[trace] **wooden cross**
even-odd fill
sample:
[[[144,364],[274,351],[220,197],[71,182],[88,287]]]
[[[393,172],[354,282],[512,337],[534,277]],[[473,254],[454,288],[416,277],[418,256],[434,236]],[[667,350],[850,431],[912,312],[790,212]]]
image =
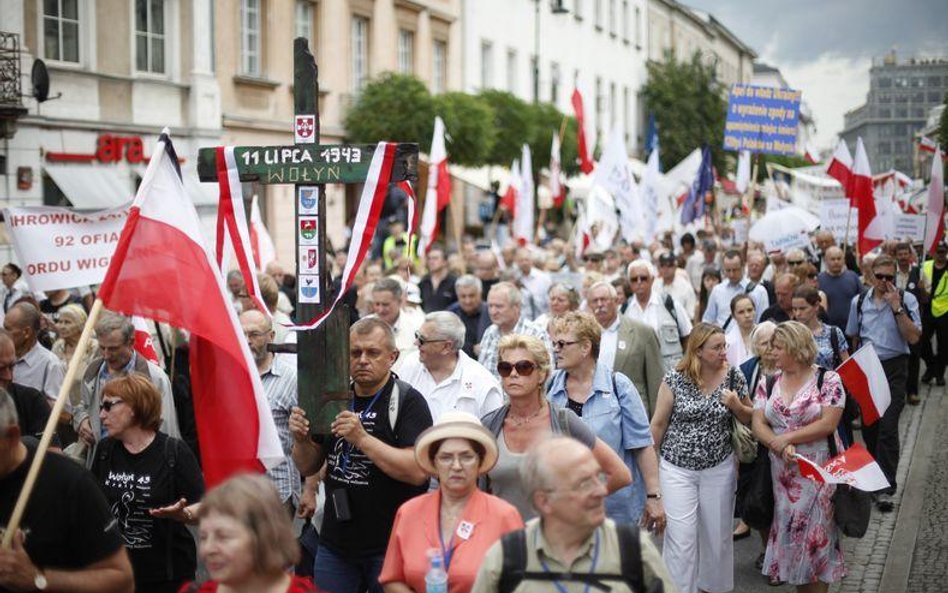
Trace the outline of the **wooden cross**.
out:
[[[375,145],[319,145],[320,123],[318,109],[318,81],[317,66],[304,37],[294,40],[294,128],[295,144],[284,146],[241,146],[234,149],[240,180],[269,184],[294,184],[295,213],[297,298],[296,319],[298,323],[306,323],[332,306],[330,261],[326,247],[326,209],[324,187],[326,183],[356,184],[366,180]],[[298,391],[300,406],[306,411],[314,431],[326,434],[333,419],[349,400],[348,340],[349,310],[341,305],[316,331],[299,331],[297,349]],[[401,143],[397,145],[391,181],[417,180],[418,144]],[[218,181],[215,148],[200,148],[198,158],[199,180],[206,182]],[[344,219],[331,224],[345,225]]]

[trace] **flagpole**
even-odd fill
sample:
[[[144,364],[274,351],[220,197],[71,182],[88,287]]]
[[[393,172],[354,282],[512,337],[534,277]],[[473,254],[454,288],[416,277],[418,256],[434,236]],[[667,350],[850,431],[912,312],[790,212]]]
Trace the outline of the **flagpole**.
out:
[[[843,248],[844,252],[844,259],[845,261],[845,256],[849,249],[849,241],[851,221],[852,213],[852,209],[851,205],[848,205],[847,222],[844,240],[844,244]],[[849,198],[846,198],[848,203]]]
[[[56,430],[59,418],[62,413],[79,369],[82,356],[73,356],[69,363],[65,377],[37,448],[22,489],[17,500],[3,535],[2,548],[9,549],[23,516],[53,435]],[[85,352],[92,335],[93,329],[103,308],[103,302],[99,297],[94,302],[76,347],[76,352]]]

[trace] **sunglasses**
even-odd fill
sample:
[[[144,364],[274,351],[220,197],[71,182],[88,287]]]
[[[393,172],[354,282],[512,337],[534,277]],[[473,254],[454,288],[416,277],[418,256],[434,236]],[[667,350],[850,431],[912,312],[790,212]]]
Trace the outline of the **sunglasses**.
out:
[[[630,276],[629,278],[629,282],[631,283],[640,282],[645,282],[650,278],[647,276]]]
[[[805,262],[802,261],[804,260],[789,260],[786,262],[790,265],[800,265]]]
[[[122,400],[103,400],[100,406],[100,410],[104,410],[106,412],[111,412],[112,408],[118,405],[126,403]]]
[[[422,346],[428,343],[445,342],[449,340],[441,339],[430,339],[426,338],[420,334],[417,330],[414,334],[415,339],[421,347]]]
[[[879,274],[875,274],[875,277],[879,280],[887,282],[892,282],[895,280],[895,276],[893,275]]]
[[[555,350],[562,350],[566,346],[576,344],[580,341],[572,341],[559,340],[552,342],[552,344]],[[519,368],[518,371],[519,373]]]
[[[515,363],[511,363],[506,361],[501,361],[497,363],[497,370],[501,377],[506,378],[510,376],[513,370],[516,370],[518,375],[524,377],[532,375],[537,366],[533,361],[522,360]]]

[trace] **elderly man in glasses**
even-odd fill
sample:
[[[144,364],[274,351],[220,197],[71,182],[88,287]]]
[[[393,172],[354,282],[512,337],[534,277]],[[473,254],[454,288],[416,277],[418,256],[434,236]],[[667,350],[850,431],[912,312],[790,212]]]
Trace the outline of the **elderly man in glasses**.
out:
[[[503,396],[497,379],[485,368],[463,351],[466,331],[465,324],[453,312],[439,311],[426,314],[424,323],[415,334],[417,354],[410,355],[403,365],[399,374],[401,378],[420,392],[426,399],[434,422],[438,422],[443,413],[451,411],[461,411],[469,413],[479,418],[503,405]]]
[[[625,315],[634,320],[643,322],[654,330],[659,340],[665,369],[672,369],[682,357],[692,326],[688,313],[681,304],[669,294],[662,295],[652,289],[656,271],[650,263],[642,260],[635,260],[628,265],[627,275],[633,294],[629,301]]]
[[[911,293],[899,291],[895,286],[896,262],[888,255],[881,255],[872,262],[872,283],[868,292],[852,298],[846,333],[850,338],[853,352],[866,343],[872,344],[882,364],[890,389],[891,401],[880,420],[863,428],[863,436],[869,451],[877,461],[891,486],[876,495],[876,507],[883,512],[893,511],[892,495],[896,492],[896,472],[899,460],[900,448],[898,427],[899,419],[906,397],[910,345],[916,344],[921,338],[921,321],[918,301]]]
[[[618,525],[606,517],[604,503],[607,491],[601,467],[588,447],[569,437],[554,437],[531,449],[520,464],[520,475],[523,486],[539,516],[529,521],[524,529],[509,533],[491,547],[484,559],[471,593],[576,591],[595,583],[601,589],[621,593],[629,591],[675,591],[674,584],[655,546],[647,536],[632,525]],[[626,572],[623,567],[634,567]]]

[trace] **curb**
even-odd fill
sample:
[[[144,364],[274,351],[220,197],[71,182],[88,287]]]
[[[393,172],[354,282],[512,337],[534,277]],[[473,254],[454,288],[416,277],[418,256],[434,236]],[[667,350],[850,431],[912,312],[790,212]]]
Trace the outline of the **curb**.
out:
[[[923,517],[925,488],[931,467],[934,439],[928,437],[934,434],[948,422],[948,400],[943,389],[930,389],[923,403],[922,422],[918,432],[907,478],[902,489],[901,502],[895,528],[889,546],[889,550],[898,550],[902,553],[888,555],[880,581],[879,592],[897,593],[906,591],[913,562],[917,538]]]

